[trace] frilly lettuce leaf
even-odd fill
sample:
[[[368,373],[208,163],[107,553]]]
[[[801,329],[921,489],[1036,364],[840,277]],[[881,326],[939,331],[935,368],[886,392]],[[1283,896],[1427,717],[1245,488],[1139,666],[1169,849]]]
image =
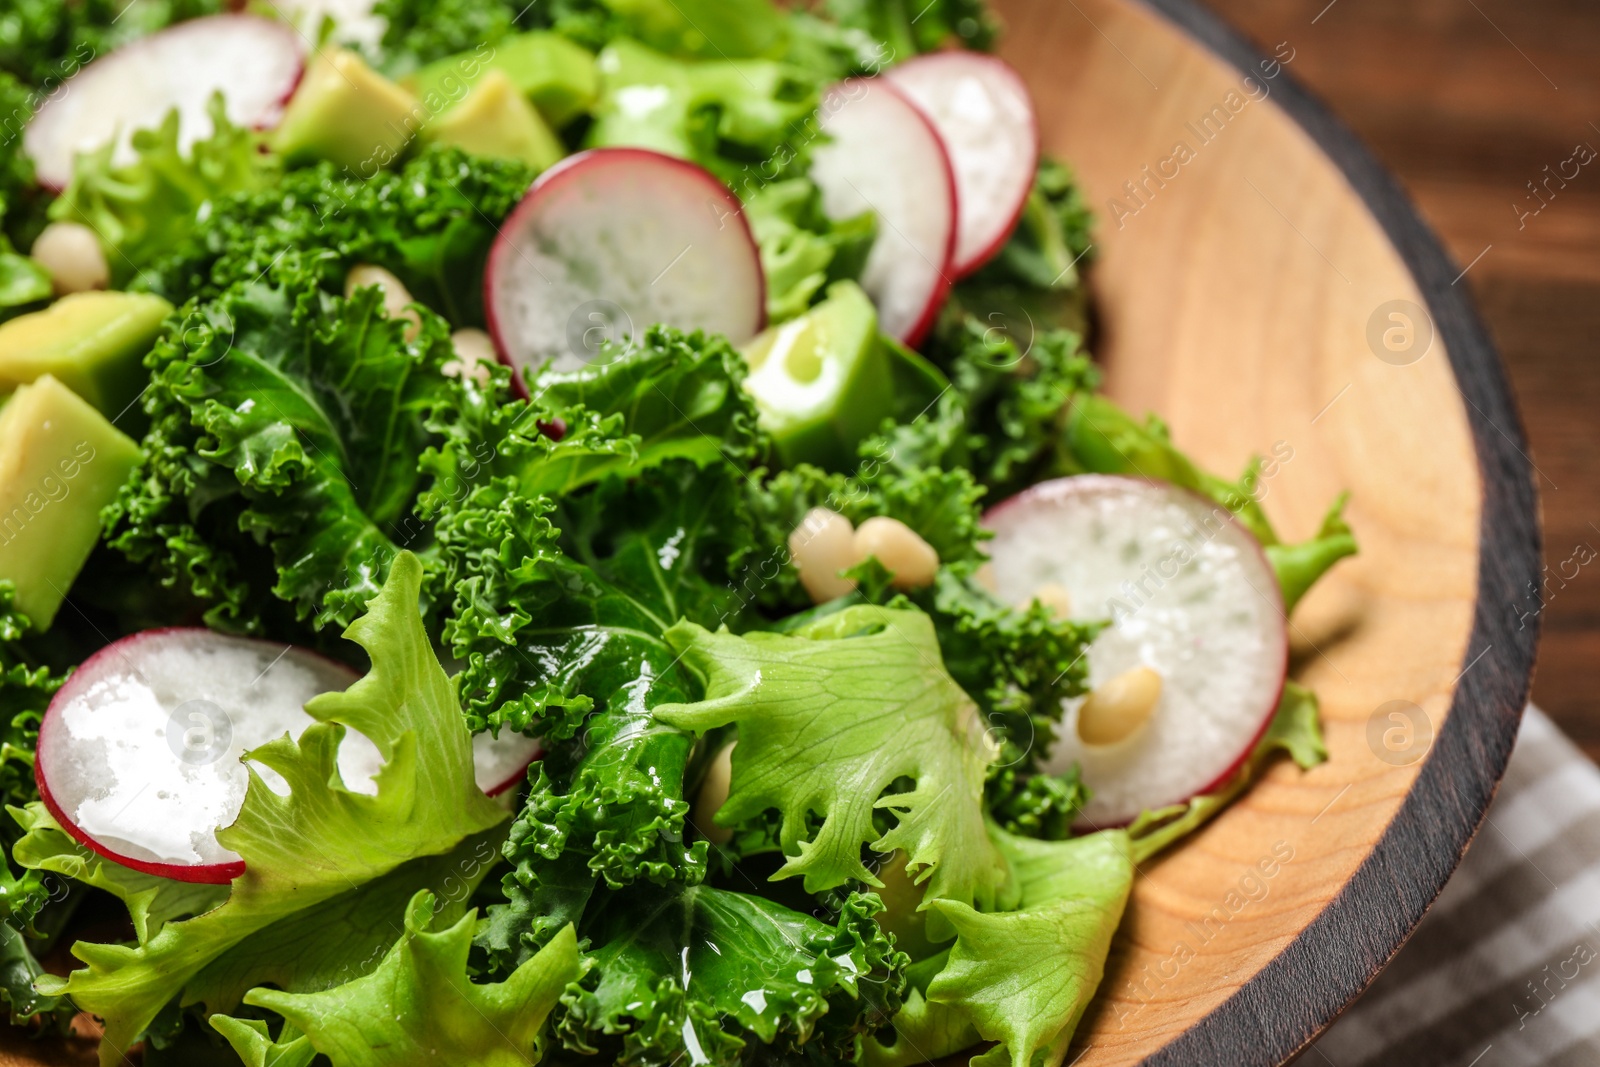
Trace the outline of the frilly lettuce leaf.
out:
[[[460,719],[450,683],[438,663],[417,610],[422,569],[413,555],[401,554],[369,612],[346,632],[371,656],[373,670],[345,692],[320,695],[306,709],[318,721],[296,741],[285,736],[251,752],[249,758],[275,770],[289,783],[290,795],[278,796],[253,770],[239,819],[217,835],[221,843],[242,856],[247,866],[224,903],[196,917],[160,926],[145,942],[132,946],[79,943],[73,953],[88,966],[64,979],[41,979],[41,992],[64,995],[107,1021],[101,1061],[108,1065],[207,967],[254,935],[378,879],[411,860],[451,852],[466,838],[488,830],[505,819],[505,813],[476,788],[470,737]],[[347,791],[339,777],[335,756],[346,726],[367,735],[385,757],[374,797]]]
[[[138,872],[107,860],[75,841],[55,821],[41,802],[36,801],[23,808],[10,808],[10,815],[26,832],[13,849],[15,860],[29,870],[51,872],[108,892],[127,906],[138,943],[145,944],[165,923],[208,911],[228,896],[226,887],[179,882]]]
[[[895,1020],[895,1041],[869,1043],[866,1062],[873,1067],[901,1067],[969,1048],[977,1037],[1000,1044],[972,1061],[978,1067],[1060,1067],[1078,1022],[1103,977],[1105,959],[1131,890],[1134,875],[1133,852],[1126,831],[1107,831],[1060,842],[1037,841],[992,828],[996,844],[1012,867],[1020,897],[1015,910],[984,914],[955,901],[935,900],[929,906],[956,929],[956,939],[939,971],[930,979],[922,1002],[912,999],[905,1014]]]
[[[259,1063],[304,1064],[306,1046],[329,1058],[334,1067],[407,1067],[446,1055],[450,1063],[468,1067],[524,1067],[541,1061],[541,1031],[563,990],[583,973],[575,933],[568,925],[539,953],[498,984],[475,984],[467,970],[474,922],[470,915],[440,930],[433,894],[420,890],[405,909],[403,933],[373,971],[344,985],[316,992],[294,993],[262,987],[248,993],[245,1002],[282,1015],[292,1029],[286,1048],[265,1046],[262,1030],[237,1020],[218,1020],[218,1028],[239,1052]]]
[[[799,69],[765,59],[741,58],[689,62],[677,60],[624,36],[610,43],[598,56],[601,91],[586,143],[588,147],[641,147],[692,160],[738,190],[776,179],[803,176],[809,167],[809,147],[814,141],[819,84]],[[642,98],[651,101],[648,109],[638,106]]]
[[[861,859],[862,844],[882,854],[905,849],[909,870],[927,883],[927,896],[992,907],[1008,879],[1005,866],[984,828],[981,798],[987,768],[997,754],[973,703],[944,669],[932,621],[920,611],[858,606],[824,617],[791,634],[711,632],[693,623],[679,623],[666,636],[686,667],[705,682],[704,701],[657,707],[658,720],[697,732],[737,724],[740,742],[733,755],[731,790],[716,822],[731,826],[775,808],[782,816],[780,842],[788,860],[774,878],[802,875],[809,893],[840,886],[853,879],[878,884]],[[886,831],[874,824],[879,811],[893,819]],[[911,788],[890,790],[907,780]]]
[[[880,904],[871,896],[850,896],[832,924],[751,894],[699,886],[661,893],[642,886],[610,896],[589,925],[594,966],[587,976],[567,989],[555,1030],[568,1050],[592,1055],[602,1053],[619,1065],[652,1065],[676,1062],[729,1065],[758,1062],[853,1063],[863,1035],[881,1027],[900,1005],[906,960],[872,919]],[[748,1048],[753,1037],[771,1048],[759,1051]]]
[[[119,165],[112,163],[118,146],[113,142],[77,157],[70,186],[48,209],[51,220],[76,222],[88,227],[101,239],[115,284],[125,286],[137,272],[186,238],[219,201],[230,195],[258,190],[275,181],[275,157],[260,152],[257,135],[228,121],[222,94],[216,94],[207,108],[214,130],[209,137],[196,141],[186,154],[180,144],[178,111],[169,112],[158,128],[134,131],[131,144],[138,158],[135,162]]]
[[[770,183],[743,194],[746,217],[758,242],[767,286],[768,322],[779,323],[803,314],[832,282],[859,277],[877,234],[876,216],[870,212],[842,221],[830,220],[823,211],[820,188],[809,178],[801,177]]]
[[[1307,541],[1295,544],[1266,545],[1265,552],[1276,573],[1283,596],[1285,613],[1292,611],[1309,588],[1339,560],[1357,554],[1358,548],[1353,532],[1342,515],[1349,495],[1343,493],[1331,506],[1317,534]]]

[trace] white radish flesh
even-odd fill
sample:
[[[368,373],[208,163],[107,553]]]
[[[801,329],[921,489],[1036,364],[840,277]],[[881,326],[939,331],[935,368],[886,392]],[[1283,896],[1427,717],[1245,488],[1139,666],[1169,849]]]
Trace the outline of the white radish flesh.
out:
[[[358,676],[346,666],[301,648],[196,629],[166,629],[135,634],[105,648],[85,662],[56,695],[41,723],[36,768],[41,794],[56,820],[81,843],[118,863],[145,872],[190,882],[227,882],[243,871],[243,860],[216,841],[216,831],[236,820],[250,777],[242,754],[283,736],[299,737],[314,721],[303,705],[317,694],[346,689]],[[539,742],[504,732],[498,741],[482,734],[473,742],[479,787],[492,792],[512,787],[539,752]],[[337,757],[340,775],[349,790],[372,796],[383,758],[369,738],[347,728]],[[276,771],[254,762],[250,766],[271,790],[286,795],[289,786]]]
[[[303,72],[303,41],[293,28],[279,21],[251,15],[226,14],[186,21],[123,46],[83,67],[46,100],[24,132],[24,148],[35,164],[39,181],[48,188],[63,189],[70,182],[76,155],[117,143],[112,162],[120,166],[136,159],[131,143],[134,131],[158,127],[173,108],[179,112],[181,149],[185,150],[214,131],[208,109],[214,94],[222,93],[229,121],[246,128],[265,129],[276,125]]]
[[[1036,116],[1029,91],[1017,71],[998,57],[965,51],[925,54],[888,69],[884,76],[925,112],[942,138],[952,163],[960,209],[953,271],[957,277],[967,275],[991,259],[1010,236],[1026,204],[1038,164],[1040,143]]]
[[[1088,649],[1089,683],[1094,687],[1143,665],[1160,675],[1159,696],[1147,721],[1123,741],[1109,745],[1085,744],[1075,718],[1083,700],[1071,700],[1044,768],[1059,774],[1077,763],[1093,795],[1083,814],[1084,827],[1122,825],[1144,811],[1178,803],[1219,786],[1241,765],[1269,723],[1280,699],[1287,666],[1287,630],[1277,581],[1257,542],[1221,505],[1168,484],[1114,476],[1087,475],[1045,482],[995,507],[984,519],[996,537],[989,543],[998,598],[1013,604],[1050,582],[1069,593],[1075,618],[1113,620]]]
[[[688,162],[644,149],[611,148],[579,153],[541,175],[505,224],[491,254],[485,279],[490,328],[502,357],[516,370],[519,386],[525,371],[553,361],[554,370],[574,371],[601,357],[603,342],[636,339],[653,323],[720,334],[737,346],[755,336],[764,327],[766,295],[759,251],[737,198],[708,172]]]
[[[829,88],[823,99],[818,121],[830,140],[815,149],[811,174],[823,192],[824,210],[831,219],[844,219],[872,210],[878,219],[878,233],[860,282],[877,306],[882,330],[909,345],[917,345],[927,334],[950,291],[958,225],[958,200],[954,177],[944,144],[924,113],[888,81],[881,79],[852,79]]]

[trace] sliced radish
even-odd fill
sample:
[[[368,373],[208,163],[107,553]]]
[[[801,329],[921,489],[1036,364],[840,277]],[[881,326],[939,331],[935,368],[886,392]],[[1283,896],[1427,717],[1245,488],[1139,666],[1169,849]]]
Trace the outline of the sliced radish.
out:
[[[877,306],[883,331],[911,346],[925,338],[949,292],[958,227],[958,202],[955,180],[946,148],[929,120],[904,94],[883,79],[852,79],[832,86],[824,96],[818,121],[830,141],[815,148],[811,174],[822,190],[824,210],[831,219],[844,219],[872,210],[878,218],[878,233],[860,282]]]
[[[202,629],[166,629],[135,634],[106,647],[86,661],[54,697],[40,725],[36,770],[41,796],[58,823],[83,845],[114,861],[139,871],[190,882],[225,883],[244,871],[243,860],[216,841],[216,831],[235,821],[250,777],[241,755],[285,734],[296,737],[315,722],[302,708],[316,694],[346,689],[358,676],[347,667],[310,651],[272,642],[220,635]],[[539,752],[538,742],[507,732],[497,741],[484,734],[473,741],[479,787],[499,791],[514,785]],[[340,775],[348,789],[372,796],[383,757],[363,734],[348,729],[337,756]],[[251,767],[273,791],[286,795],[289,786],[276,771],[254,762]]]
[[[1007,241],[1024,209],[1039,161],[1040,143],[1037,120],[1030,94],[1018,71],[997,57],[968,51],[947,51],[920,56],[888,69],[884,76],[925,112],[940,135],[951,159],[960,208],[954,266],[957,278],[971,273],[992,257]]]
[[[1090,745],[1079,738],[1077,717],[1082,698],[1070,702],[1044,767],[1056,774],[1078,764],[1093,795],[1082,816],[1085,827],[1121,826],[1143,811],[1181,802],[1217,787],[1238,769],[1270,722],[1285,685],[1288,635],[1278,583],[1257,541],[1219,504],[1168,484],[1116,476],[1086,475],[1045,482],[994,507],[983,521],[996,534],[989,546],[998,596],[1009,603],[1026,603],[1041,591],[1046,602],[1066,592],[1073,618],[1113,620],[1088,649],[1089,682],[1096,686],[1142,665],[1161,675],[1160,695],[1145,725],[1114,745]]]
[[[23,134],[25,149],[35,164],[40,183],[58,190],[70,183],[76,156],[116,142],[114,164],[127,164],[136,158],[131,142],[133,131],[157,127],[174,108],[180,115],[180,145],[184,151],[213,132],[208,108],[215,93],[223,93],[228,119],[241,127],[263,129],[276,125],[303,72],[303,40],[292,27],[277,20],[252,15],[226,14],[187,21],[129,43],[83,67],[48,97]]]
[[[627,341],[656,323],[725,335],[736,346],[757,335],[765,324],[765,284],[758,248],[737,198],[710,173],[686,161],[645,149],[607,148],[579,153],[541,175],[506,222],[491,252],[485,282],[490,328],[502,357],[519,373],[553,361],[554,370],[578,370],[598,358],[604,341]]]
[[[497,796],[519,785],[525,780],[529,767],[543,756],[542,740],[506,730],[497,737],[488,732],[476,734],[473,738],[475,781],[479,788],[489,796]]]

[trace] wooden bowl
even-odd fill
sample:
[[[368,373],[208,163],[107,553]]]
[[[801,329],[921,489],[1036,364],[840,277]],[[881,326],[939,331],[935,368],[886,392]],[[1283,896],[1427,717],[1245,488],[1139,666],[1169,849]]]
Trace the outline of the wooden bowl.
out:
[[[1101,989],[1068,1060],[1078,1067],[1124,1064],[1276,1064],[1293,1056],[1362,990],[1405,940],[1451,872],[1478,825],[1504,768],[1527,693],[1538,619],[1539,539],[1532,472],[1504,376],[1453,265],[1392,181],[1344,129],[1293,82],[1294,41],[1265,56],[1183,0],[1000,0],[1009,29],[1002,48],[1036,92],[1047,149],[1074,164],[1099,219],[1093,281],[1110,392],[1133,408],[1161,413],[1185,448],[1217,470],[1239,470],[1253,453],[1293,452],[1266,483],[1265,507],[1287,537],[1311,535],[1330,499],[1345,489],[1363,554],[1340,565],[1297,611],[1292,627],[1294,675],[1320,693],[1331,760],[1308,774],[1283,763],[1208,828],[1143,871]],[[13,1048],[0,1064],[85,1063],[86,1049]]]
[[[1181,445],[1217,471],[1239,471],[1253,453],[1293,452],[1266,484],[1265,509],[1288,539],[1311,535],[1330,499],[1346,489],[1362,555],[1340,564],[1297,610],[1291,626],[1293,675],[1320,694],[1331,760],[1307,774],[1284,762],[1208,828],[1141,872],[1100,992],[1067,1059],[1077,1067],[1123,1064],[1277,1064],[1294,1056],[1370,982],[1420,920],[1471,839],[1502,775],[1527,696],[1539,613],[1540,548],[1533,472],[1504,375],[1454,266],[1393,181],[1340,124],[1293,82],[1294,41],[1264,54],[1187,0],[998,0],[1007,28],[1001,49],[1035,91],[1046,150],[1073,164],[1098,217],[1093,284],[1109,392],[1134,410],[1160,413]]]

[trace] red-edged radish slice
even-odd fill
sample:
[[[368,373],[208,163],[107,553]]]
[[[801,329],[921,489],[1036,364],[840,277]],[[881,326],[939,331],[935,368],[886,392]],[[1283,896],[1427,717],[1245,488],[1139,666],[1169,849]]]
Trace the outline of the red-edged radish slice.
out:
[[[885,79],[852,79],[832,86],[824,95],[818,122],[831,140],[815,148],[811,174],[822,190],[824,209],[830,218],[843,219],[873,210],[878,219],[878,233],[860,282],[877,307],[883,331],[910,345],[917,345],[926,335],[949,293],[958,227],[958,198],[950,159],[938,134],[924,113]]]
[[[490,330],[502,357],[521,375],[551,360],[556,371],[579,370],[600,356],[602,342],[635,338],[654,323],[721,334],[736,346],[759,334],[765,323],[765,284],[758,248],[737,198],[710,173],[684,160],[640,148],[606,148],[576,154],[541,175],[505,223],[490,255],[485,281]]]
[[[208,108],[215,93],[223,93],[228,119],[241,127],[263,129],[276,125],[303,72],[303,40],[291,26],[276,20],[244,14],[225,14],[187,21],[129,43],[83,67],[50,95],[23,133],[25,150],[34,162],[40,183],[56,190],[69,184],[76,156],[116,141],[115,164],[125,164],[136,158],[130,142],[134,131],[157,127],[175,107],[180,114],[180,145],[184,150],[213,132]]]
[[[1040,156],[1040,137],[1031,95],[1017,70],[996,57],[965,50],[925,54],[888,69],[884,76],[928,115],[950,155],[960,207],[954,265],[955,276],[966,276],[992,258],[1009,238],[1026,205]]]
[[[236,819],[249,781],[242,754],[286,734],[297,737],[315,721],[302,708],[316,694],[345,689],[358,678],[348,667],[309,651],[273,642],[220,635],[201,629],[166,629],[135,634],[102,649],[83,664],[54,697],[41,724],[35,769],[41,796],[57,822],[80,843],[118,863],[148,873],[190,882],[226,883],[244,871],[243,860],[217,842],[215,832]],[[483,735],[473,743],[479,788],[506,790],[538,755],[538,742],[505,732],[497,742]],[[337,758],[341,777],[351,791],[371,795],[383,760],[376,746],[361,733],[347,729]],[[287,783],[274,771],[256,762],[252,767],[270,789],[287,794]]]
[[[521,784],[527,777],[528,768],[543,756],[542,740],[504,729],[497,738],[488,731],[473,736],[475,780],[479,788],[489,796],[497,796]]]
[[[1143,665],[1161,675],[1160,694],[1145,725],[1114,745],[1089,745],[1078,736],[1080,700],[1071,701],[1043,766],[1057,774],[1077,763],[1093,795],[1081,820],[1085,826],[1125,825],[1143,811],[1183,801],[1217,787],[1240,766],[1270,722],[1282,694],[1287,668],[1287,630],[1278,583],[1257,541],[1219,504],[1168,484],[1116,476],[1086,475],[1045,482],[994,507],[983,520],[996,535],[989,545],[998,597],[1025,605],[1043,587],[1054,585],[1066,590],[1073,618],[1113,620],[1088,649],[1089,680],[1092,687]]]

